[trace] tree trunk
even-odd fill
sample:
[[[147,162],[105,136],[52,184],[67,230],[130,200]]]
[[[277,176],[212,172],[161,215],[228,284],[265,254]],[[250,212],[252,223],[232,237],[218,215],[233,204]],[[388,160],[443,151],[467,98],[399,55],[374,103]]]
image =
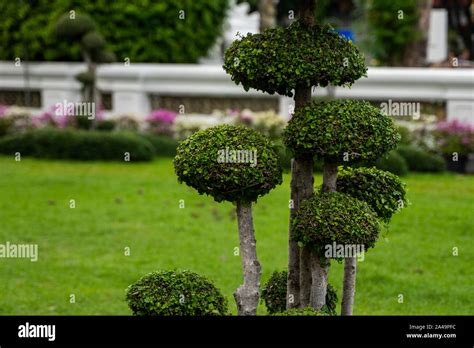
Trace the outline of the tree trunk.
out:
[[[418,31],[420,37],[411,43],[405,48],[404,52],[402,65],[409,67],[421,67],[425,65],[426,61],[429,26],[431,7],[432,9],[432,0],[417,0],[418,21],[417,25],[414,29]]]
[[[341,315],[352,315],[353,309],[355,291],[356,275],[356,257],[351,257],[349,258],[345,258],[344,263],[344,274],[343,291],[343,295],[341,309]]]
[[[310,306],[311,291],[312,277],[311,256],[311,252],[308,247],[303,247],[300,251],[300,308],[306,308]]]
[[[311,291],[310,304],[315,310],[320,311],[322,307],[326,304],[326,297],[328,281],[329,265],[329,260],[325,259],[321,260],[320,256],[315,254],[316,253],[311,253],[311,260],[312,278]]]
[[[237,210],[238,226],[240,246],[240,252],[242,264],[244,283],[235,291],[234,295],[237,305],[238,315],[256,315],[256,312],[259,299],[260,283],[261,267],[257,258],[256,247],[256,242],[254,234],[251,203],[237,202]]]
[[[336,190],[336,185],[338,169],[336,164],[325,163],[323,169],[323,191],[326,192],[335,192]]]
[[[292,221],[296,215],[302,200],[311,197],[314,191],[313,186],[314,182],[313,175],[313,157],[309,155],[295,157],[292,161],[292,176],[290,185],[291,191],[291,198],[293,207],[290,211],[289,238],[289,251],[288,272],[287,295],[287,308],[300,308],[302,299],[307,302],[307,286],[311,284],[311,273],[306,271],[310,268],[309,263],[308,252],[304,250],[301,252],[297,244],[294,240],[294,233],[292,225]],[[311,88],[300,86],[295,89],[295,108],[298,109],[311,102]],[[305,286],[303,293],[301,290],[302,285]],[[301,294],[305,294],[303,298]]]
[[[272,28],[276,26],[276,11],[275,7],[274,2],[273,0],[260,0],[259,3],[260,25],[260,29],[259,27],[260,32],[262,32],[266,29],[268,28]]]

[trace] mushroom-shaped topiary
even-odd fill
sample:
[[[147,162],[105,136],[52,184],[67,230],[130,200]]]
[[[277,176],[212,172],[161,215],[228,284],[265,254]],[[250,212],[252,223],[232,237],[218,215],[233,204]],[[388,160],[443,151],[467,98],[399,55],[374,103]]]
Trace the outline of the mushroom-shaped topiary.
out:
[[[242,83],[245,90],[253,88],[272,94],[276,92],[282,95],[293,96],[292,90],[298,87],[327,86],[329,83],[336,86],[349,85],[367,73],[363,55],[359,51],[357,47],[329,27],[316,24],[309,26],[304,25],[297,19],[288,27],[284,28],[280,27],[268,29],[260,34],[249,34],[239,40],[234,41],[225,54],[224,68],[236,84]]]
[[[319,310],[325,305],[327,286],[327,280],[329,264],[329,258],[342,259],[333,249],[333,243],[336,243],[339,250],[339,245],[343,245],[346,251],[346,245],[352,250],[351,259],[355,259],[355,251],[359,251],[361,246],[366,250],[374,245],[380,231],[380,225],[377,216],[367,203],[358,200],[348,195],[337,192],[321,192],[302,202],[300,208],[293,221],[295,240],[303,246],[307,246],[311,251],[311,257],[312,281],[310,297],[310,302],[312,307]],[[327,251],[333,251],[328,256]]]
[[[405,185],[395,174],[374,168],[346,168],[339,172],[337,179],[337,186],[338,192],[345,193],[355,198],[366,202],[383,221],[388,223],[393,215],[406,205],[407,201],[406,196]]]
[[[327,163],[346,163],[375,160],[382,155],[395,148],[401,138],[391,118],[383,114],[379,108],[372,106],[369,102],[353,100],[330,100],[332,101],[315,102],[296,111],[293,117],[284,131],[284,143],[297,154],[306,153],[316,155]]]
[[[260,133],[242,126],[221,125],[197,132],[182,142],[178,146],[174,164],[178,180],[194,188],[201,194],[212,195],[217,202],[225,200],[236,203],[241,256],[244,278],[244,284],[237,289],[234,295],[240,315],[255,315],[259,299],[260,279],[261,268],[256,255],[256,244],[253,227],[251,204],[282,182],[282,171],[278,161],[278,156],[270,140]]]
[[[95,31],[95,24],[93,19],[89,15],[77,13],[72,16],[68,14],[65,14],[59,18],[56,24],[55,31],[56,36],[60,38],[71,39],[81,39],[85,35],[90,32]]]
[[[189,271],[161,271],[148,274],[127,288],[126,297],[128,304],[134,315],[141,316],[164,316],[177,315],[181,316],[226,315],[228,311],[226,299],[216,287],[208,280],[204,277]]]

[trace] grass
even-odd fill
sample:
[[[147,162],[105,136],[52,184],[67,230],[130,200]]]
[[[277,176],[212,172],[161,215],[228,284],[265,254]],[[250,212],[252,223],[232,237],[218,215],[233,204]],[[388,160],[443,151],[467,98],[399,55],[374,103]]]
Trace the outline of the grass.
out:
[[[0,243],[34,243],[39,245],[39,258],[36,263],[26,259],[0,259],[0,315],[130,315],[124,296],[126,287],[149,271],[174,268],[190,269],[211,278],[228,298],[232,312],[236,312],[232,294],[241,282],[240,258],[234,255],[234,248],[238,246],[237,227],[233,206],[229,203],[215,203],[210,197],[200,196],[187,186],[178,184],[169,158],[141,164],[60,162],[25,159],[17,163],[10,158],[0,157]],[[474,313],[472,298],[474,292],[472,262],[474,258],[472,221],[474,189],[474,176],[444,175],[411,175],[406,178],[411,205],[393,218],[390,231],[383,234],[375,248],[367,253],[364,261],[358,263],[357,288],[354,313],[358,315],[461,315]],[[272,271],[285,269],[287,261],[287,246],[289,175],[285,175],[284,183],[258,202],[253,211],[259,258],[263,266],[262,283],[268,279]],[[342,264],[333,263],[329,279],[341,296]],[[70,199],[75,199],[76,209],[69,208]],[[261,304],[258,314],[265,314],[265,308]],[[458,256],[453,256],[453,247],[458,247]],[[125,247],[130,247],[130,256],[125,255]],[[70,303],[71,294],[75,296],[76,303]],[[403,294],[403,303],[398,302],[399,294]],[[322,179],[317,175],[315,182],[319,185]],[[180,200],[184,200],[184,208],[180,208]]]

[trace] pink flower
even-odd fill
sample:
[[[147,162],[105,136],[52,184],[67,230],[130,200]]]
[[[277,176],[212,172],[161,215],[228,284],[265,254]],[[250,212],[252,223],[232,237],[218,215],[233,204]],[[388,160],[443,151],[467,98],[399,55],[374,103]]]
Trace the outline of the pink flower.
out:
[[[157,110],[153,110],[150,115],[147,116],[145,120],[149,122],[157,122],[171,124],[173,123],[177,115],[177,113],[171,110],[165,109],[159,109]]]

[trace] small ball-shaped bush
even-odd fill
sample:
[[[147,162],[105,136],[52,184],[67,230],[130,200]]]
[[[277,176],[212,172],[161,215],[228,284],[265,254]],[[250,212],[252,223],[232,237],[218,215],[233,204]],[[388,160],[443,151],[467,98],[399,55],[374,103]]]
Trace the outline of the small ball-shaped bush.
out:
[[[196,132],[178,145],[174,163],[175,171],[178,177],[179,182],[183,182],[194,188],[201,194],[212,195],[217,202],[225,200],[233,202],[241,201],[246,202],[256,201],[258,197],[267,193],[282,182],[282,171],[279,165],[279,158],[269,139],[260,133],[249,128],[241,126],[221,125]]]
[[[364,250],[373,247],[380,231],[380,224],[377,216],[367,203],[356,199],[348,195],[338,192],[319,192],[308,199],[303,201],[293,221],[295,237],[295,240],[299,243],[310,248],[320,256],[324,256],[325,246],[330,245],[334,243],[344,245],[364,245]]]
[[[332,101],[315,102],[296,111],[284,131],[284,142],[296,154],[314,154],[328,162],[335,163],[347,163],[374,160],[396,147],[400,138],[392,119],[382,113],[380,109],[365,101],[349,100],[330,100]]]
[[[58,37],[66,38],[71,39],[80,39],[87,33],[95,30],[95,24],[93,20],[89,15],[77,13],[74,18],[71,18],[69,14],[66,14],[60,17],[56,23],[55,32]]]
[[[82,44],[86,50],[91,51],[102,49],[105,45],[106,44],[105,40],[102,35],[95,31],[91,31],[86,34],[82,37]]]
[[[395,174],[374,168],[347,168],[340,171],[337,178],[337,190],[367,203],[384,222],[389,222],[393,214],[405,206],[407,202],[406,197],[405,185]]]
[[[204,277],[189,271],[162,271],[150,273],[128,287],[126,297],[129,307],[135,316],[203,316],[226,315],[228,310],[226,300],[219,290],[208,280]]]
[[[279,313],[273,314],[276,316],[326,316],[331,315],[324,311],[317,311],[313,308],[309,307],[306,308],[295,308],[289,309]]]
[[[272,94],[277,93],[283,95],[292,96],[292,90],[299,85],[308,87],[315,86],[327,86],[329,83],[336,86],[349,85],[367,73],[363,55],[359,51],[357,47],[327,26],[315,25],[309,28],[303,25],[297,20],[287,28],[279,27],[265,30],[262,34],[249,34],[239,40],[234,41],[225,54],[224,68],[236,84],[241,83],[246,91],[252,88]]]
[[[263,287],[261,296],[266,306],[268,314],[274,314],[284,312],[286,308],[287,280],[288,272],[286,271],[274,271]],[[322,309],[331,315],[337,315],[335,310],[338,300],[337,292],[332,285],[328,284],[326,298],[326,306]]]

